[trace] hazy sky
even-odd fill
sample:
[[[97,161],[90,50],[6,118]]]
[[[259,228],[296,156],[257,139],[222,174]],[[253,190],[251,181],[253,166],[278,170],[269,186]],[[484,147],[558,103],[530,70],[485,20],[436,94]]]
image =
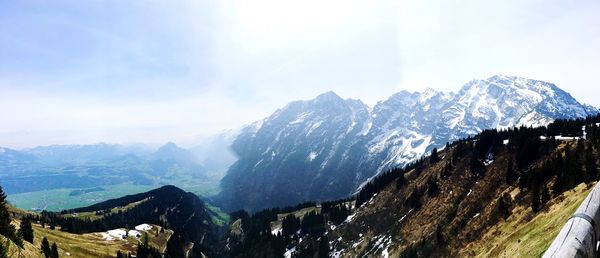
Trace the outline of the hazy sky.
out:
[[[229,128],[235,128],[266,116],[291,100],[311,98],[330,89],[347,98],[359,98],[371,105],[402,89],[421,90],[427,87],[448,91],[457,90],[469,80],[499,74],[514,75],[554,82],[582,102],[600,107],[600,1],[532,1],[526,0],[478,1],[377,1],[321,0],[285,1],[281,0],[199,1],[98,1],[94,0],[50,1],[5,0],[0,2],[0,146],[20,148],[38,145],[107,142],[174,142],[186,144]]]

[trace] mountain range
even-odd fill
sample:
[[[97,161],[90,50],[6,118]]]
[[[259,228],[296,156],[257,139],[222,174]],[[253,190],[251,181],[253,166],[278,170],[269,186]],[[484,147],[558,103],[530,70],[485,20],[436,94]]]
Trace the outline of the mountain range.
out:
[[[435,148],[442,148],[449,142],[474,135],[488,128],[506,128],[522,126],[543,126],[557,119],[581,118],[598,113],[598,109],[578,102],[568,93],[548,82],[511,76],[498,75],[482,80],[473,80],[467,83],[456,93],[439,92],[431,89],[420,92],[401,91],[371,108],[359,100],[343,99],[331,91],[310,100],[293,102],[278,110],[273,114],[242,129],[231,147],[239,158],[230,168],[221,182],[222,191],[218,199],[224,208],[231,211],[239,209],[258,210],[266,208],[287,206],[307,201],[321,201],[346,197],[357,191],[368,180],[391,168],[404,166],[415,161]]]
[[[583,200],[594,195],[600,173],[598,162],[600,155],[600,114],[583,119],[555,121],[546,127],[528,128],[512,128],[504,130],[488,129],[472,137],[455,141],[442,150],[406,167],[393,169],[374,178],[353,197],[319,203],[309,202],[286,208],[266,209],[250,215],[243,212],[233,212],[227,241],[231,257],[488,257],[542,257],[563,226],[577,233],[576,224],[571,221],[574,212],[593,204]],[[581,137],[577,140],[555,137],[560,134]],[[560,257],[577,257],[574,251]],[[577,248],[564,246],[568,250]]]
[[[30,149],[20,150],[5,148],[0,148],[0,178],[3,187],[7,193],[11,194],[62,188],[87,188],[105,185],[124,184],[147,185],[166,184],[192,178],[198,181],[207,180],[207,170],[200,164],[192,151],[181,148],[173,143],[167,143],[156,150],[144,145],[124,145],[99,143],[90,145],[61,145],[43,146]]]

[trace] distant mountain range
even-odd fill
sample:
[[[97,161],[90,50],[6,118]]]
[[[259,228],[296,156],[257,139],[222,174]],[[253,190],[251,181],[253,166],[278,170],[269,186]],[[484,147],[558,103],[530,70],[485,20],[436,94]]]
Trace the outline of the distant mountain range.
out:
[[[222,190],[219,199],[226,210],[234,210],[242,208],[250,210],[287,206],[310,200],[315,201],[342,198],[350,195],[372,177],[388,169],[405,165],[428,153],[434,148],[441,148],[448,142],[474,135],[487,128],[506,128],[516,126],[543,126],[556,119],[579,118],[598,113],[598,109],[578,102],[569,94],[551,83],[517,77],[497,75],[487,79],[470,81],[457,93],[438,92],[431,89],[420,92],[401,91],[371,108],[359,100],[343,99],[331,91],[311,100],[293,102],[266,118],[242,129],[232,145],[233,150],[239,158],[231,167],[221,182]]]
[[[129,145],[107,144],[102,143],[90,145],[61,145],[45,146],[22,150],[15,150],[7,148],[0,148],[0,181],[5,191],[10,194],[20,193],[61,188],[85,188],[126,183],[138,185],[159,185],[188,180],[202,181],[207,179],[207,170],[202,166],[193,152],[179,147],[173,143],[168,143],[156,150],[144,145]]]

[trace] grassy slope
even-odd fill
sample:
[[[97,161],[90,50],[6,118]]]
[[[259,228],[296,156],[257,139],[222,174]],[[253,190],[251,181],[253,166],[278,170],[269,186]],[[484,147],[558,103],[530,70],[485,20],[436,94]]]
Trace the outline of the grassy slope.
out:
[[[16,245],[12,244],[9,251],[10,257],[38,257],[40,251],[41,241],[45,237],[49,240],[50,244],[56,243],[59,250],[60,257],[115,257],[118,250],[124,252],[135,251],[140,240],[130,237],[125,240],[107,240],[103,239],[100,233],[76,234],[61,231],[57,228],[56,230],[52,230],[47,227],[43,228],[38,224],[32,224],[34,231],[34,241],[33,245],[26,242],[24,248],[18,248]],[[170,230],[165,230],[161,234],[159,226],[153,225],[152,229],[148,231],[148,239],[150,245],[162,251],[166,250],[166,245],[173,232]],[[9,206],[10,211],[18,217],[31,213],[31,212]],[[17,219],[12,222],[17,228],[20,223]],[[5,241],[2,243],[7,243],[5,238],[0,235],[0,241]],[[128,207],[120,207],[114,209],[125,209]],[[19,256],[19,252],[24,255]]]
[[[408,250],[426,250],[433,256],[460,257],[539,257],[547,247],[590,190],[593,184],[579,186],[551,199],[540,212],[534,214],[530,209],[531,196],[517,187],[516,182],[512,185],[506,185],[507,150],[498,152],[493,163],[486,168],[485,176],[481,178],[471,176],[469,170],[469,156],[460,156],[448,178],[438,180],[439,195],[429,196],[427,192],[427,182],[429,178],[438,178],[445,164],[443,156],[448,156],[450,149],[441,152],[442,162],[430,164],[420,174],[408,173],[406,177],[409,182],[399,189],[395,181],[357,210],[353,211],[355,215],[351,222],[340,225],[334,230],[329,232],[329,240],[333,240],[332,247],[340,251],[342,257],[356,257],[365,254],[382,254],[386,248],[391,257],[398,257]],[[499,208],[500,197],[505,193],[511,194],[511,213],[506,221]],[[421,189],[420,199],[421,209],[414,209],[406,205],[405,199],[415,189]],[[564,145],[560,145],[553,153],[562,154]],[[381,244],[386,238],[391,238],[389,243]],[[438,248],[443,245],[445,250]]]
[[[34,234],[34,245],[39,247],[44,236],[51,243],[57,243],[59,253],[61,257],[67,257],[66,253],[69,253],[71,257],[115,257],[118,250],[126,252],[136,250],[139,243],[137,239],[130,237],[126,240],[104,240],[99,233],[79,234],[75,234],[59,231],[61,230],[51,230],[48,228],[43,228],[39,225],[33,224]],[[149,243],[153,246],[162,250],[166,247],[166,243],[172,233],[170,230],[165,230],[165,233],[159,233],[157,237],[156,234],[159,230],[158,226],[154,226],[148,233]]]
[[[503,221],[488,230],[480,239],[480,241],[474,242],[461,251],[464,256],[487,257],[540,257],[551,243],[570,216],[571,216],[593,187],[593,184],[586,185],[581,184],[575,188],[564,193],[559,197],[554,199],[548,208],[537,214],[533,215],[530,208],[517,207],[507,221]]]
[[[23,248],[17,246],[11,241],[4,237],[5,236],[0,235],[0,242],[4,245],[2,246],[8,247],[7,256],[13,258],[43,258],[39,248],[32,244],[24,241]]]
[[[211,213],[212,222],[218,226],[223,226],[229,223],[230,218],[229,214],[228,214],[224,212],[219,208],[210,204],[206,201],[205,204],[208,209]]]

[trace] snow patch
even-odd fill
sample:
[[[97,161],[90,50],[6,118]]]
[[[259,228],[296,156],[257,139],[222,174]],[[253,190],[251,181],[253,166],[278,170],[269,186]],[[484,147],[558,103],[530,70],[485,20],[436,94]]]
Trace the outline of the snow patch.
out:
[[[153,228],[152,227],[152,226],[148,224],[141,224],[137,226],[136,225],[135,230],[142,231],[147,231]]]
[[[274,229],[271,231],[272,236],[273,235],[277,235],[282,233],[282,228],[280,227],[278,227]]]
[[[382,252],[382,257],[385,258],[389,258],[389,256],[388,247],[386,247]]]
[[[357,214],[352,214],[348,216],[344,222],[344,223],[348,223],[352,222],[352,221],[356,215]]]
[[[303,113],[299,115],[298,115],[294,121],[289,122],[289,125],[293,125],[303,123],[307,117],[308,115],[308,113]]]
[[[103,239],[110,241],[117,239],[125,239],[127,235],[127,233],[125,230],[121,229],[115,229],[100,233]]]
[[[316,152],[312,151],[311,151],[308,156],[308,160],[311,162],[319,155]]]
[[[285,251],[284,256],[286,258],[291,258],[292,256],[296,251],[296,247],[294,247],[290,249],[286,249],[286,253]]]
[[[142,235],[139,231],[135,230],[130,230],[127,232],[127,236],[138,238],[140,238]]]

